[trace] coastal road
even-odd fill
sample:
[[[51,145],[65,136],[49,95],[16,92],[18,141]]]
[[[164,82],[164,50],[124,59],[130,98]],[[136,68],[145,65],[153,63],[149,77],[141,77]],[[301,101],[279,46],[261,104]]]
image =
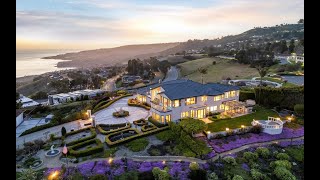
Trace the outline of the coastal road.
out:
[[[107,79],[105,83],[102,88],[103,90],[110,91],[110,92],[116,90],[116,86],[115,83],[116,79],[120,77],[120,75],[121,77],[123,73],[121,73],[121,74],[111,78]]]
[[[175,66],[171,66],[171,67],[168,71],[166,77],[163,82],[170,81],[178,79],[179,72],[177,68]]]

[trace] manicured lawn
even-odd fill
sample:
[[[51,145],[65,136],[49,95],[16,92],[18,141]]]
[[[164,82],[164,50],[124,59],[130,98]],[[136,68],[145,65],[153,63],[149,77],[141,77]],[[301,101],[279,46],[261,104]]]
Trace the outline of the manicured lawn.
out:
[[[259,76],[258,71],[254,68],[250,68],[249,65],[240,64],[236,62],[233,60],[225,60],[218,58],[202,58],[200,59],[194,60],[179,64],[181,68],[181,69],[180,73],[182,77],[184,76],[191,80],[198,82],[201,82],[201,75],[198,71],[198,68],[203,67],[207,68],[208,70],[207,74],[204,75],[204,81],[207,82],[219,82],[223,79],[225,79],[229,77],[232,79],[239,79],[250,78],[254,77]],[[213,61],[217,61],[215,65],[211,65]]]
[[[221,120],[217,120],[214,122],[208,124],[208,131],[214,132],[225,131],[226,128],[235,129],[235,128],[239,128],[242,126],[240,125],[251,126],[252,119],[260,120],[267,119],[268,116],[272,116],[274,117],[278,115],[273,111],[272,110],[261,107],[256,106],[256,112],[251,114],[246,115],[234,118],[227,119]]]
[[[147,139],[145,138],[141,138],[134,140],[123,145],[126,147],[131,150],[131,151],[136,152],[144,150],[149,143]]]

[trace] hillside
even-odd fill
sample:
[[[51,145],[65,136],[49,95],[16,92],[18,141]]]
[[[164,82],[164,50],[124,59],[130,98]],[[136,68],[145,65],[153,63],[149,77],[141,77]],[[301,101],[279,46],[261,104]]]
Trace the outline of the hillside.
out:
[[[147,58],[151,56],[156,56],[160,52],[176,46],[180,43],[162,43],[160,44],[155,44],[135,45],[119,46],[121,47],[92,50],[83,51],[72,53],[68,53],[54,56],[46,57],[42,59],[54,59],[73,60],[71,61],[63,62],[59,62],[57,66],[60,67],[93,67],[105,65],[113,65],[118,63],[123,64],[121,63],[126,63],[129,59],[136,58]]]
[[[219,82],[224,79],[228,78],[228,77],[232,79],[241,79],[254,77],[259,75],[255,68],[250,68],[249,65],[240,64],[231,60],[226,60],[218,58],[202,58],[195,60],[186,62],[179,64],[181,77],[189,79],[197,82],[201,82],[201,75],[198,71],[198,68],[203,67],[207,68],[207,74],[204,75],[204,82]],[[217,64],[213,65],[212,61],[213,63],[214,60]]]

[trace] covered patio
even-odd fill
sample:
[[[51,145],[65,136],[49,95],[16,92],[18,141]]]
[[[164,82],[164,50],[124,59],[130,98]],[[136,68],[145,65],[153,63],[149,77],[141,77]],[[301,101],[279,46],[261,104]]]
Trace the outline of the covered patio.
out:
[[[242,116],[243,115],[248,114],[248,111],[245,105],[247,105],[243,102],[237,101],[225,101],[227,102],[223,102],[225,109],[225,110],[222,114],[227,116],[234,117]]]

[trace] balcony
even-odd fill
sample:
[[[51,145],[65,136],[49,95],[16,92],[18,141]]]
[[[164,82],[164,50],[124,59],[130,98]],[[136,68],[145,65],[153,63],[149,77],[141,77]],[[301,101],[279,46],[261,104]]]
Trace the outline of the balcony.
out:
[[[152,101],[151,102],[151,108],[152,108],[158,111],[163,113],[172,111],[172,107],[168,107],[162,106],[162,103],[157,104]]]

